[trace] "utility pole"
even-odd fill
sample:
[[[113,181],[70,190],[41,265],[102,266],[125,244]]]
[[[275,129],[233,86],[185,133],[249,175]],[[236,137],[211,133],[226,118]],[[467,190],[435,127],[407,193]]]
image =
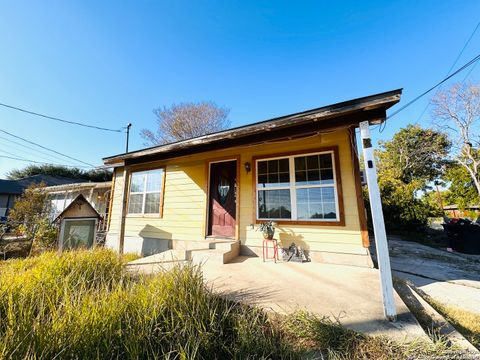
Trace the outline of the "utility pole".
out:
[[[369,121],[364,121],[359,123],[365,167],[365,173],[367,181],[374,232],[377,258],[380,276],[380,282],[382,294],[382,298],[384,309],[384,314],[387,320],[391,321],[395,321],[397,315],[393,293],[393,285],[388,246],[385,227],[382,207],[374,156],[374,152],[370,136]]]
[[[129,137],[130,127],[133,125],[130,123],[128,123],[126,127],[126,149],[125,153],[128,153],[129,143]]]

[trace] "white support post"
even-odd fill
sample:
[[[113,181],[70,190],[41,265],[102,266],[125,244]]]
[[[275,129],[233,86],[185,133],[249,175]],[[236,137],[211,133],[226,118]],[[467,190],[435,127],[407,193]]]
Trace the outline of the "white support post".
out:
[[[393,293],[393,287],[389,253],[384,220],[379,188],[377,180],[377,175],[373,149],[370,136],[369,124],[368,120],[360,123],[360,132],[361,136],[367,183],[374,231],[377,259],[379,270],[383,304],[385,317],[390,321],[395,321],[397,315]]]

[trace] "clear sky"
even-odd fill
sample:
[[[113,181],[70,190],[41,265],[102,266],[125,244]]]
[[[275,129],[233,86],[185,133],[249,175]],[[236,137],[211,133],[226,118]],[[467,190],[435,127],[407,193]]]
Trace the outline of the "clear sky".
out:
[[[67,119],[112,128],[119,128],[132,121],[131,150],[144,147],[139,131],[156,123],[153,108],[179,102],[209,100],[230,108],[232,125],[237,126],[392,89],[404,88],[403,104],[444,77],[480,19],[480,1],[472,1],[247,1],[47,1],[0,0],[0,102]],[[124,152],[124,135],[66,125],[0,107],[0,128],[92,164],[100,165],[102,157]],[[428,96],[388,122],[384,133],[375,132],[374,139],[389,139],[400,127],[417,120],[428,102]],[[68,159],[62,161],[13,144],[4,139],[17,140],[0,133],[0,155],[11,153],[26,159],[72,164]],[[480,53],[480,29],[458,62],[456,68]],[[0,158],[0,177],[13,168],[22,167],[27,163]],[[471,72],[469,79],[473,81],[480,79],[480,65]],[[430,125],[430,111],[421,118],[421,124]],[[461,82],[468,71],[453,79]]]

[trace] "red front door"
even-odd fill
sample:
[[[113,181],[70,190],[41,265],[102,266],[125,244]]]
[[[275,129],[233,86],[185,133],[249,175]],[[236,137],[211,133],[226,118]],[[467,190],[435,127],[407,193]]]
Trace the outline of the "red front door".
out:
[[[235,237],[236,213],[236,160],[224,162],[214,163],[210,163],[209,210],[209,229],[208,233],[212,236],[231,237]]]

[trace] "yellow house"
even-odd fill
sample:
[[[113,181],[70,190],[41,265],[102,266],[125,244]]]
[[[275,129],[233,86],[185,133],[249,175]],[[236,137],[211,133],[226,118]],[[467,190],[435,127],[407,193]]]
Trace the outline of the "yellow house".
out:
[[[361,121],[367,121],[372,125],[382,124],[386,117],[386,110],[400,100],[401,90],[394,90],[231,129],[195,138],[104,158],[105,165],[114,167],[109,225],[106,245],[122,252],[135,252],[147,255],[170,249],[208,248],[211,241],[220,239],[240,243],[240,253],[246,255],[261,255],[263,237],[257,226],[262,222],[272,220],[277,223],[275,238],[279,240],[281,248],[293,243],[307,251],[312,261],[319,261],[367,266],[371,264],[368,250],[369,242],[361,186],[355,131]]]

